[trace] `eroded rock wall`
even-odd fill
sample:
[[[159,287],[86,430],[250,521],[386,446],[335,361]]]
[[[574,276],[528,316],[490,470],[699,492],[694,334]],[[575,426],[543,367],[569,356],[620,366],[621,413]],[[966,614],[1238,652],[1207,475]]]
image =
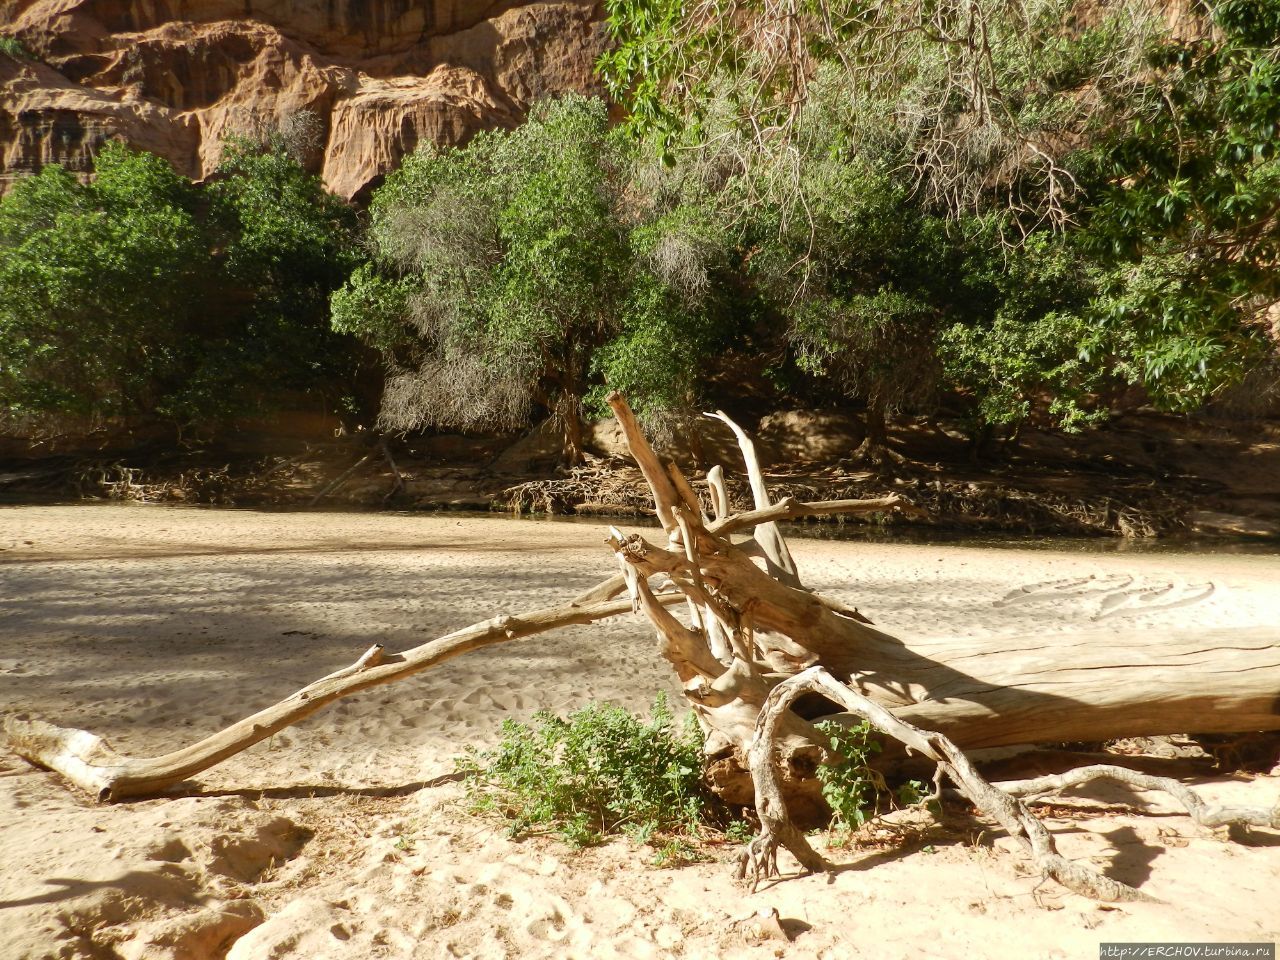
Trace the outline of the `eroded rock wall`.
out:
[[[422,141],[459,145],[480,129],[516,123],[535,99],[568,91],[595,92],[593,65],[603,45],[602,12],[595,0],[499,3],[461,0],[0,0],[0,34],[18,38],[33,58],[0,57],[0,187],[53,162],[86,173],[100,144],[115,136],[167,157],[183,174],[200,179],[216,168],[225,136],[270,126],[298,110],[313,111],[322,121],[322,150],[314,162],[329,188],[346,197],[360,197]]]

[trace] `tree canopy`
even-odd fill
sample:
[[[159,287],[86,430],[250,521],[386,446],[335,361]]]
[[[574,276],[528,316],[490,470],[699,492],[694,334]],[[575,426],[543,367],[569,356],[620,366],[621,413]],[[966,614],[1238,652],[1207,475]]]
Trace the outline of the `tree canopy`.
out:
[[[599,69],[618,106],[575,94],[537,104],[519,127],[482,132],[463,147],[422,146],[374,193],[363,238],[355,213],[305,172],[308,124],[228,143],[221,168],[207,185],[191,185],[158,158],[109,143],[89,184],[54,166],[20,182],[0,203],[0,392],[12,424],[66,415],[92,421],[160,418],[179,425],[223,420],[320,390],[335,402],[350,394],[361,342],[381,354],[387,374],[378,420],[383,429],[513,430],[545,415],[560,422],[566,461],[581,457],[580,423],[612,388],[626,391],[650,427],[672,422],[734,388],[734,370],[754,363],[781,402],[851,404],[863,411],[869,448],[883,448],[885,415],[895,409],[958,414],[977,434],[1027,423],[1081,430],[1128,402],[1185,412],[1246,395],[1262,408],[1280,385],[1280,13],[1274,0],[1211,0],[1173,34],[1141,3],[1112,0],[1087,8],[1066,0],[914,3],[608,0],[611,47]]]
[[[964,398],[979,422],[1015,424],[1030,416],[1074,430],[1099,419],[1126,386],[1166,409],[1194,410],[1247,378],[1276,382],[1277,132],[1280,128],[1278,10],[1271,0],[1225,0],[1205,6],[1176,39],[1143,6],[1111,1],[1087,12],[1070,3],[916,4],[801,3],[670,4],[663,0],[612,0],[608,7],[615,47],[600,63],[609,88],[630,107],[628,127],[641,138],[657,138],[668,161],[678,166],[721,162],[744,186],[722,193],[723,210],[749,237],[751,272],[769,295],[799,367],[866,403],[871,427],[885,405],[948,396]]]
[[[51,166],[20,182],[0,202],[0,391],[11,426],[38,431],[69,417],[86,426],[150,418],[183,427],[261,411],[292,391],[335,388],[352,356],[329,327],[325,309],[329,292],[346,278],[355,254],[355,217],[277,146],[231,143],[215,184],[203,189],[182,178],[161,158],[109,142],[96,157],[94,180],[84,185],[62,167]]]
[[[573,463],[581,456],[580,418],[583,401],[600,383],[628,390],[651,418],[690,403],[700,361],[717,337],[716,298],[708,277],[722,258],[715,224],[679,195],[658,200],[634,195],[628,156],[609,127],[606,106],[600,101],[573,96],[539,105],[517,130],[481,133],[466,148],[423,147],[389,178],[372,200],[370,234],[374,256],[333,299],[334,325],[380,348],[388,358],[389,374],[380,421],[387,429],[406,430],[427,426],[472,429],[517,427],[539,408],[557,417],[563,428],[565,457]]]

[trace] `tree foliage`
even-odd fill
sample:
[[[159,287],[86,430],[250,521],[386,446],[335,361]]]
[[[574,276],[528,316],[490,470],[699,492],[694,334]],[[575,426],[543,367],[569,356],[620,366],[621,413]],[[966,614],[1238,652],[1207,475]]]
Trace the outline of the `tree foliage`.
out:
[[[611,387],[626,391],[650,426],[692,410],[746,356],[800,402],[859,404],[872,442],[882,442],[885,411],[950,407],[978,429],[1033,421],[1077,430],[1103,419],[1120,397],[1140,397],[1171,410],[1194,410],[1243,380],[1266,391],[1277,384],[1280,298],[1280,9],[1273,0],[1214,0],[1198,8],[1202,30],[1173,39],[1135,2],[1112,0],[1088,8],[1058,0],[865,4],[858,0],[608,0],[613,47],[601,62],[602,77],[629,112],[618,128],[604,103],[575,95],[537,105],[521,127],[482,133],[464,148],[422,147],[374,195],[363,249],[351,209],[326,194],[299,161],[315,151],[314,117],[228,145],[218,176],[199,188],[154,157],[107,145],[90,184],[50,166],[0,199],[0,391],[10,420],[163,418],[179,424],[233,417],[309,391],[345,394],[355,362],[350,333],[383,355],[387,374],[379,421],[386,429],[514,430],[547,413],[561,422],[567,460],[580,456],[579,423]]]
[[[1105,3],[1098,14],[1084,18],[1070,0],[942,0],[878,3],[850,0],[704,0],[688,4],[664,0],[608,0],[609,27],[616,44],[599,65],[610,92],[628,105],[632,130],[659,136],[674,155],[691,141],[716,148],[730,129],[744,140],[744,157],[768,163],[796,148],[810,112],[838,109],[859,153],[892,163],[902,184],[920,193],[929,204],[957,216],[996,205],[1018,215],[1009,225],[1029,229],[1044,221],[1065,223],[1077,185],[1066,159],[1074,142],[1110,117],[1114,103],[1132,90],[1144,65],[1141,56],[1154,25],[1142,5],[1121,0]]]
[[[0,389],[11,424],[34,429],[59,417],[86,426],[151,418],[186,425],[256,412],[293,390],[329,389],[351,357],[329,328],[325,309],[329,292],[342,281],[353,262],[354,222],[348,209],[322,192],[317,181],[277,149],[232,145],[217,182],[204,190],[185,180],[160,158],[111,142],[97,156],[93,181],[85,185],[57,165],[19,182],[0,203]]]
[[[210,283],[208,251],[197,219],[197,193],[161,159],[111,145],[98,157],[96,181],[84,187],[66,170],[53,166],[20,183],[0,204],[0,390],[10,414],[19,418],[49,412],[104,418],[149,413],[168,414],[180,407],[190,354],[183,335],[195,325],[200,294]]]
[[[750,272],[770,301],[801,370],[865,403],[872,426],[884,407],[950,395],[964,400],[978,422],[1015,425],[1031,416],[1075,430],[1101,418],[1120,387],[1136,386],[1165,408],[1192,410],[1251,371],[1274,369],[1278,198],[1277,6],[1270,0],[1226,0],[1203,7],[1202,35],[1189,41],[1166,38],[1144,8],[1117,0],[1087,11],[1066,3],[865,4],[830,1],[672,4],[659,0],[613,0],[608,7],[615,47],[600,64],[611,90],[629,106],[631,129],[661,136],[668,161],[679,167],[719,162],[731,169],[720,207],[750,238]]]
[[[380,421],[390,429],[407,430],[425,426],[469,429],[510,428],[526,423],[537,408],[554,413],[565,428],[565,454],[572,461],[580,455],[579,421],[582,401],[596,383],[630,390],[643,413],[653,414],[689,402],[698,362],[715,338],[715,302],[705,278],[720,239],[695,209],[676,200],[659,208],[628,195],[628,159],[609,130],[605,104],[578,96],[541,104],[517,130],[481,133],[464,149],[426,147],[410,157],[373,197],[370,233],[374,257],[333,300],[335,324],[383,350],[390,370]]]
[[[804,163],[797,187],[807,216],[788,218],[785,202],[775,204],[769,214],[759,207],[751,225],[758,250],[750,261],[751,273],[785,326],[786,337],[801,371],[830,385],[838,396],[866,401],[867,453],[882,454],[885,411],[904,406],[922,407],[934,399],[941,383],[936,338],[945,316],[962,314],[970,304],[965,296],[958,244],[948,243],[945,224],[912,205],[904,188],[857,157],[847,157],[837,149]]]
[[[1126,130],[1096,152],[1101,182],[1080,239],[1099,259],[1115,265],[1096,304],[1098,317],[1120,342],[1119,356],[1125,376],[1144,385],[1157,401],[1173,409],[1192,409],[1275,354],[1277,342],[1265,310],[1280,299],[1280,109],[1280,7],[1271,0],[1225,0],[1213,8],[1212,27],[1196,40],[1163,44],[1151,54],[1153,75]]]

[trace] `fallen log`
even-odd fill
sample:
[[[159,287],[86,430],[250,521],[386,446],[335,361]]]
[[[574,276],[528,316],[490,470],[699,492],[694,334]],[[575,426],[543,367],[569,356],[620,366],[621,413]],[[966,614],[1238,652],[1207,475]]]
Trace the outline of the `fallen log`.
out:
[[[610,541],[617,555],[640,574],[639,601],[647,613],[643,582],[655,577],[672,583],[726,635],[739,637],[740,655],[694,669],[679,657],[699,645],[672,616],[650,616],[708,734],[711,774],[718,790],[729,802],[751,804],[754,793],[747,757],[759,710],[773,686],[816,664],[902,719],[945,735],[963,750],[1014,744],[1095,740],[1181,732],[1230,733],[1280,729],[1280,629],[1203,630],[1133,636],[1122,644],[1105,632],[974,640],[920,641],[896,637],[869,623],[857,610],[805,589],[774,521],[805,513],[838,513],[841,504],[769,503],[751,447],[742,448],[756,501],[755,510],[713,520],[679,491],[678,470],[658,460],[620,396],[611,401],[638,464],[649,482],[669,543],[661,545],[616,533]],[[806,728],[793,722],[790,750],[783,750],[798,803],[820,804],[810,773],[821,755]],[[734,539],[759,524],[770,528],[765,539]],[[800,712],[809,720],[825,711],[812,701]],[[884,497],[875,508],[886,513],[902,505]],[[871,501],[849,501],[867,510]]]
[[[826,869],[826,862],[810,845],[795,819],[820,804],[814,770],[827,756],[810,720],[841,711],[856,716],[936,765],[935,784],[948,779],[979,811],[1021,842],[1044,876],[1097,900],[1147,900],[1143,893],[1058,854],[1052,835],[1021,798],[1103,777],[1170,792],[1201,824],[1280,827],[1280,801],[1272,810],[1212,810],[1183,785],[1106,765],[1003,789],[982,778],[964,748],[1049,740],[1088,739],[1207,728],[1246,730],[1280,728],[1280,645],[1270,631],[1224,637],[1151,637],[1122,648],[1109,636],[1067,640],[1051,637],[1007,641],[912,645],[876,628],[854,608],[807,591],[776,522],[780,512],[799,508],[793,503],[771,505],[750,440],[722,413],[715,414],[738,434],[756,509],[737,518],[723,516],[722,473],[711,480],[713,521],[674,465],[658,460],[620,395],[609,400],[650,489],[668,542],[664,546],[613,529],[610,539],[637,607],[649,619],[707,734],[708,774],[725,799],[755,806],[762,830],[742,851],[738,875],[756,882],[779,874],[777,851],[785,847],[806,871]],[[672,585],[698,614],[687,627],[658,602],[651,581]],[[753,530],[750,540],[734,541],[732,532]]]

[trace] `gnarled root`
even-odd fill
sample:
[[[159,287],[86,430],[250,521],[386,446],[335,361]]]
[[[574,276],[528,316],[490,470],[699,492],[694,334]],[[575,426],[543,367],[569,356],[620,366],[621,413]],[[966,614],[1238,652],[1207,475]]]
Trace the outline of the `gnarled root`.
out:
[[[1022,781],[1003,783],[999,788],[1011,796],[1030,802],[1098,780],[1112,780],[1143,790],[1167,793],[1180,804],[1195,823],[1207,829],[1236,826],[1257,826],[1280,830],[1280,801],[1270,810],[1209,805],[1188,787],[1175,779],[1150,775],[1115,765],[1090,765],[1065,772]]]
[[[769,694],[758,716],[755,735],[749,750],[749,765],[755,789],[755,808],[761,823],[761,832],[741,851],[736,874],[739,879],[749,879],[753,892],[761,880],[778,876],[777,851],[780,846],[791,853],[806,871],[817,872],[828,869],[828,863],[810,845],[805,835],[789,818],[779,778],[776,760],[778,740],[793,697],[788,696],[784,689],[792,684],[794,680],[786,680]]]
[[[890,712],[836,680],[828,671],[817,665],[799,673],[773,688],[764,705],[750,752],[751,768],[757,791],[757,806],[763,829],[740,856],[739,876],[750,876],[753,884],[777,874],[776,850],[780,845],[790,851],[808,869],[824,869],[825,863],[788,819],[773,764],[774,745],[780,720],[797,698],[807,693],[819,694],[870,722],[875,728],[938,763],[939,769],[977,808],[1022,842],[1045,876],[1076,892],[1100,901],[1149,900],[1148,896],[1127,885],[1065,859],[1056,849],[1051,834],[1019,798],[994,786],[978,773],[967,756],[944,735],[925,731],[893,716]]]

